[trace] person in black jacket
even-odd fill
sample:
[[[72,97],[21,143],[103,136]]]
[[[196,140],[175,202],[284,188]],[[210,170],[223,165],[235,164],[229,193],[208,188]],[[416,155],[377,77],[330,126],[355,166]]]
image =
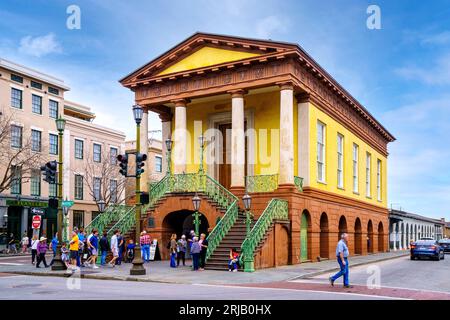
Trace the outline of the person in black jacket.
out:
[[[208,246],[208,242],[204,233],[203,232],[200,236],[200,240],[199,241],[201,248],[199,266],[199,270],[204,270],[205,266],[207,250]]]
[[[101,264],[102,266],[106,264],[106,259],[109,248],[109,244],[106,231],[103,231],[102,237],[100,240],[99,244],[101,251]]]

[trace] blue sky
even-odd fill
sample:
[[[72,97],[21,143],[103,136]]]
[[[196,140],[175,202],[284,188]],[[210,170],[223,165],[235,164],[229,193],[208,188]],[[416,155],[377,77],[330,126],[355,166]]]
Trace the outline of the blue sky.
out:
[[[98,116],[95,122],[123,130],[129,138],[133,138],[133,123],[130,110],[133,100],[133,94],[120,86],[117,80],[197,31],[272,39],[299,43],[305,49],[385,126],[399,139],[389,146],[389,203],[398,208],[438,218],[450,218],[450,1],[366,1],[362,0],[306,1],[207,0],[161,1],[112,0],[104,1],[44,1],[2,0],[0,4],[0,56],[63,78],[72,89],[65,98],[91,106]],[[66,7],[73,3],[81,8],[81,30],[66,29]],[[373,3],[381,8],[381,30],[370,30],[366,27],[367,7]],[[150,122],[151,128],[160,129],[160,123],[156,116],[152,116]]]

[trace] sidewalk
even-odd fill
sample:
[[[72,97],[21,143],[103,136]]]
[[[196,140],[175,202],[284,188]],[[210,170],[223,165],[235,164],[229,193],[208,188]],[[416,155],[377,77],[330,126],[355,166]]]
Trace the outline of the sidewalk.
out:
[[[81,274],[81,278],[94,279],[132,281],[155,282],[179,284],[213,284],[217,285],[228,284],[261,283],[279,281],[286,281],[315,276],[320,274],[336,272],[338,269],[336,260],[321,261],[323,262],[308,263],[258,270],[253,273],[240,272],[234,273],[223,271],[207,270],[199,272],[193,272],[189,267],[169,268],[169,261],[155,261],[145,265],[148,274],[141,276],[130,276],[129,271],[132,264],[123,264],[114,268],[108,267],[101,267],[98,269],[82,268]],[[67,276],[65,271],[54,271],[44,268],[37,269],[32,264],[20,265],[12,265],[6,264],[2,265],[0,259],[0,273],[11,273],[38,276],[58,276],[62,277]],[[396,251],[386,253],[374,254],[366,256],[358,256],[350,258],[350,267],[353,267],[396,258],[408,256],[410,251]],[[190,261],[186,262],[189,266]]]

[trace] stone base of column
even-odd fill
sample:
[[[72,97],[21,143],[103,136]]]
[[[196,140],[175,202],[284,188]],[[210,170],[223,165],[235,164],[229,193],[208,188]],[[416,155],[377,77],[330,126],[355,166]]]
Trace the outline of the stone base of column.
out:
[[[245,187],[243,186],[233,186],[229,188],[229,191],[235,195],[235,196],[240,197],[244,195],[245,193]]]
[[[296,186],[292,183],[286,183],[284,184],[279,184],[278,187],[277,191],[284,192],[294,192],[296,190]]]

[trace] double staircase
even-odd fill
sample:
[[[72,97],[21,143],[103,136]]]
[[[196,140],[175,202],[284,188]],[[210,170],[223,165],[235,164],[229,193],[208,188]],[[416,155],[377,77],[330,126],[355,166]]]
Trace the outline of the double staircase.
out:
[[[278,199],[272,199],[257,221],[252,220],[250,235],[246,235],[246,214],[238,207],[238,198],[215,180],[206,174],[200,173],[168,174],[156,184],[152,184],[149,191],[150,203],[142,207],[141,218],[144,219],[171,195],[190,194],[196,193],[208,201],[222,213],[222,217],[208,236],[208,249],[206,257],[207,261],[206,268],[213,270],[228,270],[229,250],[234,248],[241,253],[241,261],[246,257],[253,256],[263,245],[268,233],[276,220],[288,220],[288,206],[286,201]],[[106,229],[109,238],[117,228],[126,238],[134,235],[136,219],[134,206],[115,205],[109,207],[86,227],[86,231],[90,232],[95,227],[101,232]]]

